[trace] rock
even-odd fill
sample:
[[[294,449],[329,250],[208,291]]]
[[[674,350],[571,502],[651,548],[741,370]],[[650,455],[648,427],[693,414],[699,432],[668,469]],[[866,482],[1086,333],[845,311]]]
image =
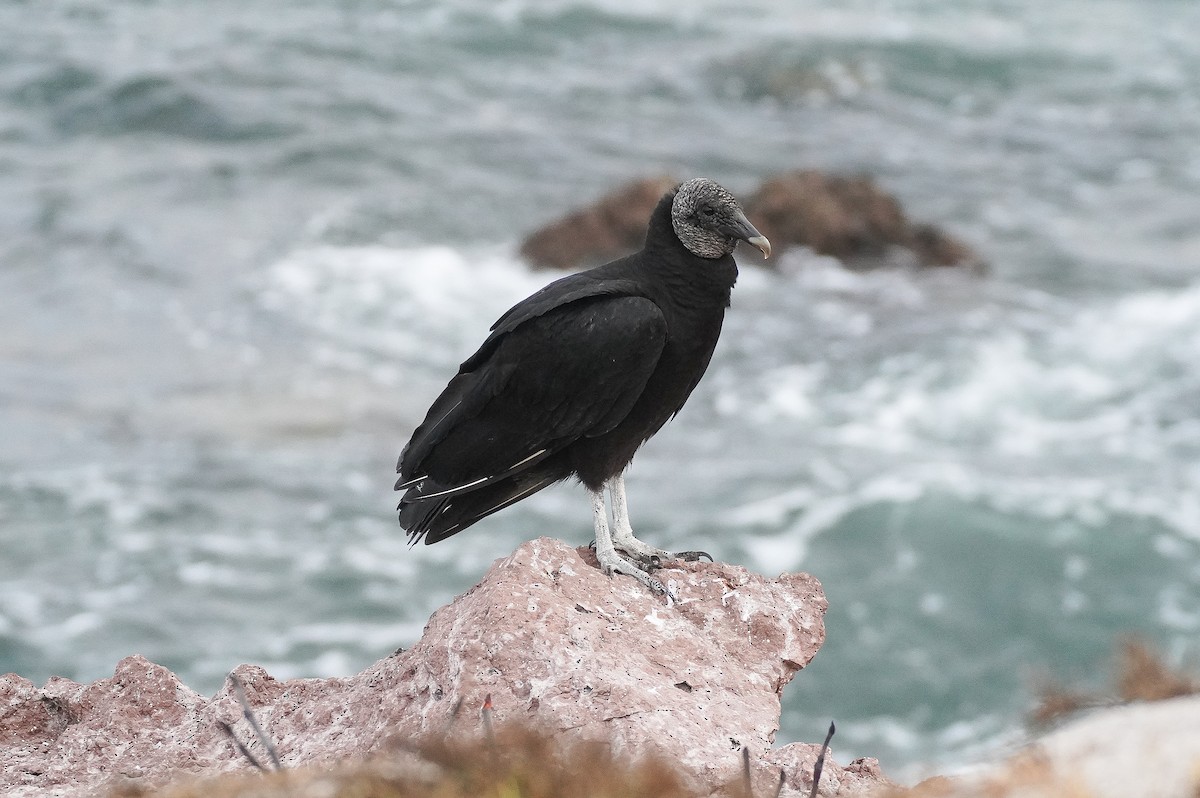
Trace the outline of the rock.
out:
[[[778,253],[792,246],[805,246],[819,254],[835,257],[853,269],[871,268],[907,259],[919,266],[969,266],[980,269],[983,263],[968,246],[931,225],[911,225],[897,199],[879,188],[870,178],[836,176],[804,169],[767,180],[746,204],[747,215],[760,231],[769,238]]]
[[[750,750],[757,779],[773,782],[781,765],[798,788],[810,777],[814,747],[796,743],[773,751],[783,689],[823,643],[826,600],[815,577],[789,573],[771,581],[730,564],[684,563],[659,573],[673,583],[680,600],[670,607],[631,579],[606,577],[596,568],[593,553],[544,538],[524,544],[515,553],[494,563],[480,584],[433,614],[420,641],[349,678],[278,681],[254,665],[237,668],[249,701],[286,765],[334,763],[380,751],[388,738],[415,739],[480,732],[479,711],[489,696],[496,726],[513,723],[541,728],[561,741],[602,740],[622,755],[656,754],[680,766],[700,795],[709,795],[741,772],[740,748]],[[7,796],[90,795],[124,777],[158,785],[184,774],[210,774],[247,768],[216,722],[236,722],[241,714],[227,688],[208,701],[187,688],[172,673],[137,656],[121,661],[113,677],[86,686],[56,678],[40,690],[13,674],[0,679],[0,756],[4,765],[0,791]],[[870,762],[845,769],[827,762],[821,795],[841,794],[884,778]]]
[[[918,224],[911,229],[912,237],[910,247],[916,256],[920,265],[928,267],[959,266],[981,273],[987,270],[985,262],[968,245],[930,224]]]
[[[931,224],[911,224],[896,198],[880,189],[870,178],[837,176],[809,169],[782,174],[767,180],[745,204],[748,218],[771,240],[776,257],[790,247],[802,246],[837,259],[851,269],[866,269],[898,264],[925,267],[956,266],[982,271],[987,267],[971,247]],[[588,207],[573,212],[531,234],[520,247],[521,254],[536,268],[572,269],[604,262],[634,252],[643,244],[648,217],[662,194],[676,184],[668,177],[657,177],[626,184]]]
[[[1153,796],[1157,798],[1194,798],[1200,794],[1200,694],[1185,697],[1136,703],[1099,710],[1072,721],[1038,739],[1007,760],[978,767],[969,774],[950,778],[938,776],[908,789],[888,788],[880,790],[875,798],[973,798],[984,795],[999,798],[1127,798],[1131,796]]]
[[[1062,779],[1068,776],[1085,786],[1089,795],[1100,798],[1136,795],[1152,795],[1158,798],[1192,798],[1200,794],[1200,694],[1180,698],[1124,705],[1093,713],[1073,721],[1046,735],[1034,744],[1031,753],[1045,760]]]
[[[782,747],[765,752],[753,774],[752,785],[752,796],[772,796],[779,783],[779,773],[784,774],[783,795],[810,796],[815,763],[822,747],[816,744],[793,743]],[[866,796],[881,788],[894,786],[884,774],[875,758],[856,759],[845,766],[831,765],[831,754],[827,753],[822,773],[818,796]]]
[[[620,187],[584,209],[577,210],[535,232],[525,239],[520,249],[521,255],[537,268],[569,269],[602,263],[637,251],[644,243],[648,220],[654,208],[665,192],[674,187],[679,182],[664,176],[639,180]]]
[[[193,742],[207,736],[201,727],[212,724],[202,716],[207,700],[184,686],[170,671],[135,655],[119,662],[113,677],[84,686],[66,679],[53,678],[41,689],[11,673],[0,678],[0,701],[3,707],[0,725],[0,748],[4,765],[0,785],[5,796],[94,794],[97,787],[114,778],[164,777],[170,769],[193,770],[206,761]]]

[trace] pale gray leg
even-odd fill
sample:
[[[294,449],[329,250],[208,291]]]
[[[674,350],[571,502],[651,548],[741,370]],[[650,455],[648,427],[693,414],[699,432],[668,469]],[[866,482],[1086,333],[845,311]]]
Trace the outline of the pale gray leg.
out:
[[[659,561],[663,561],[673,558],[669,552],[649,545],[635,538],[629,519],[623,475],[619,474],[604,483],[608,490],[612,505],[613,524],[612,539],[614,547],[641,563],[647,565],[657,565]]]
[[[605,483],[611,498],[614,528],[612,533],[613,547],[623,552],[647,568],[658,567],[662,561],[674,559],[689,561],[697,561],[703,558],[713,561],[712,555],[702,551],[687,551],[672,553],[649,545],[635,538],[630,524],[623,475],[623,473],[612,478]]]
[[[592,503],[596,542],[596,553],[602,570],[607,574],[620,573],[632,576],[645,585],[656,594],[663,594],[667,592],[663,584],[644,570],[619,554],[614,547],[614,541],[608,526],[608,515],[604,499],[603,489],[595,492],[589,490]],[[627,517],[624,523],[628,526]]]

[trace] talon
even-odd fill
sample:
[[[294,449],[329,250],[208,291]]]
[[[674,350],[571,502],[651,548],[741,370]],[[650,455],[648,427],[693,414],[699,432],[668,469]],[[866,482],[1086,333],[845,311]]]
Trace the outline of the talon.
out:
[[[646,570],[651,570],[663,567],[663,563],[676,558],[670,552],[646,548],[642,549],[630,547],[617,547],[617,551],[631,562],[635,563]]]
[[[677,559],[687,562],[697,562],[706,557],[711,562],[716,562],[710,553],[702,551],[685,551],[675,553],[673,556]]]

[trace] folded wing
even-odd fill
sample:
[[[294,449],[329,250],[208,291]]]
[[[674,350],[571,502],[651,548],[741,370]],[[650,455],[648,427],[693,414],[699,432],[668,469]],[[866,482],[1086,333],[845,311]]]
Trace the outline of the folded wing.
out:
[[[407,489],[400,503],[401,521],[414,541],[425,535],[432,543],[571,473],[569,467],[556,466],[553,457],[579,438],[604,434],[620,423],[640,396],[656,366],[666,340],[666,321],[659,307],[648,298],[593,290],[530,310],[517,307],[498,322],[494,333],[475,355],[468,359],[434,404],[400,457],[398,489]]]

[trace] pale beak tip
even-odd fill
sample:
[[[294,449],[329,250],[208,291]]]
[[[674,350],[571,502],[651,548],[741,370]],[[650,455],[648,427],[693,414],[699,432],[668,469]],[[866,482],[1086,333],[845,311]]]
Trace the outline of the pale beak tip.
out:
[[[764,236],[759,235],[748,239],[747,242],[758,249],[763,253],[764,260],[771,255],[772,249],[770,241]]]

